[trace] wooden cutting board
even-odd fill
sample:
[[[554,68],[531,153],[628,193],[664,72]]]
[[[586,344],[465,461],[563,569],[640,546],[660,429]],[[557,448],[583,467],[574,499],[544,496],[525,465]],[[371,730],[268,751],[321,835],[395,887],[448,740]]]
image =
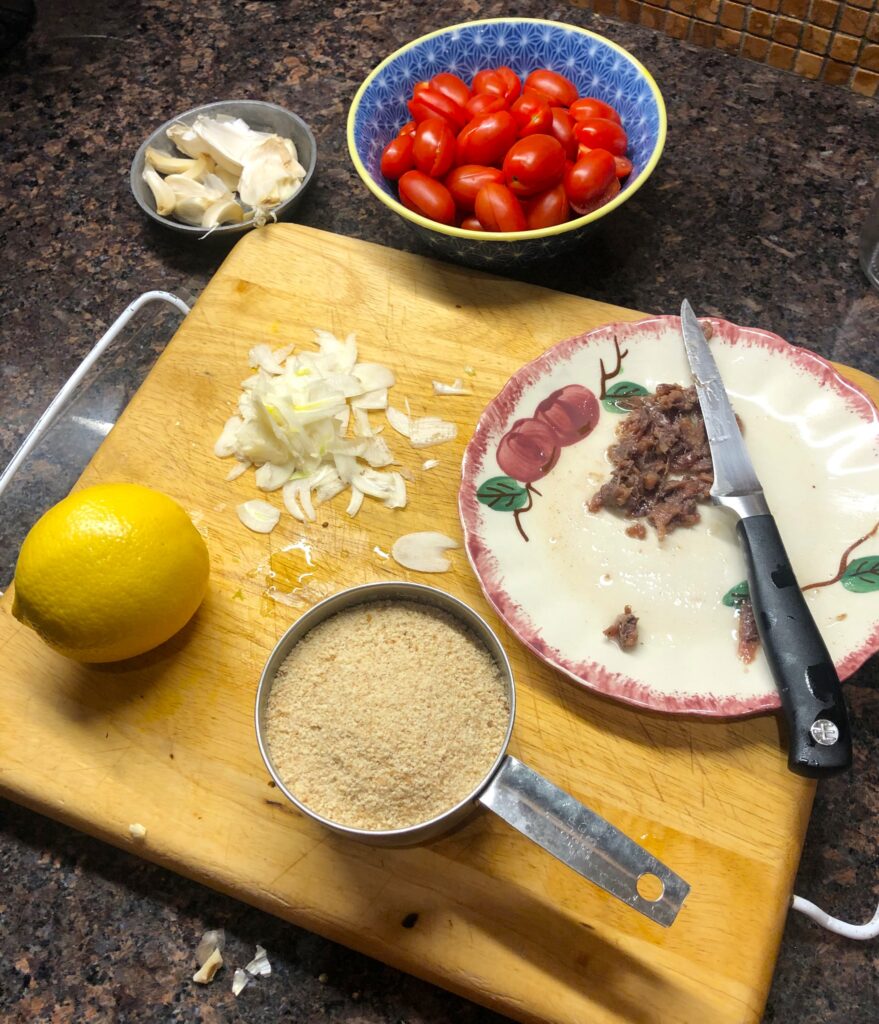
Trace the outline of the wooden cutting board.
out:
[[[221,267],[82,477],[81,482],[136,481],[161,489],[181,501],[209,541],[213,583],[199,614],[176,638],[150,654],[117,666],[85,668],[55,655],[10,616],[11,591],[0,604],[0,749],[0,792],[14,800],[520,1020],[562,1022],[739,1022],[759,1020],[768,989],[813,796],[813,784],[788,773],[774,716],[735,723],[694,722],[640,712],[591,695],[539,663],[510,636],[486,604],[462,551],[453,553],[455,570],[441,577],[406,573],[374,552],[408,531],[430,528],[460,537],[456,498],[461,452],[482,409],[515,369],[555,342],[609,321],[638,319],[640,314],[301,227],[280,224],[246,235]],[[619,826],[689,881],[693,889],[675,925],[663,930],[579,877],[487,813],[429,848],[379,850],[334,837],[292,811],[271,785],[255,744],[252,719],[260,667],[279,635],[311,603],[345,586],[399,577],[437,584],[471,603],[498,631],[510,653],[520,693],[512,752]],[[392,512],[368,500],[356,520],[346,517],[344,494],[320,509],[318,522],[304,527],[286,514],[270,536],[250,534],[236,519],[235,504],[258,495],[250,473],[231,484],[211,448],[247,374],[247,350],[257,342],[311,344],[313,326],[358,334],[362,359],[385,362],[398,373],[395,403],[409,396],[414,414],[440,414],[459,423],[459,440],[424,454],[389,432],[393,450],[414,474],[408,508]],[[434,398],[430,382],[464,376],[470,365],[471,397]],[[147,826],[146,839],[133,841],[127,827],[135,821]],[[426,454],[440,458],[439,469],[420,471]]]

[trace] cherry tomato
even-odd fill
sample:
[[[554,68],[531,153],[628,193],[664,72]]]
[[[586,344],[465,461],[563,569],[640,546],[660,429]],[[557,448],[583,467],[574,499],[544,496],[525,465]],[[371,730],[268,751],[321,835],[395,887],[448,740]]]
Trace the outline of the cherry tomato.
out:
[[[413,150],[414,146],[414,140],[412,135],[404,135],[400,134],[385,147],[382,154],[380,167],[383,175],[390,180],[398,180],[403,174],[412,169],[415,165]]]
[[[434,117],[443,117],[448,121],[455,131],[459,131],[468,122],[469,117],[465,109],[449,97],[430,86],[418,91],[408,102],[407,106],[414,119],[418,122]]]
[[[479,220],[474,216],[467,216],[461,222],[460,227],[467,230],[482,231],[482,226]]]
[[[605,205],[619,193],[621,189],[620,182],[615,176],[611,182],[603,193],[594,199],[583,204],[576,204],[572,202],[572,207],[579,216],[584,216],[596,210]]]
[[[550,131],[553,121],[552,111],[547,100],[533,92],[523,94],[510,106],[510,112],[515,120],[518,128],[519,137],[537,133],[546,133]]]
[[[621,125],[621,118],[614,108],[600,100],[595,98],[588,97],[577,100],[569,106],[569,112],[574,120],[586,120],[598,117],[614,121]]]
[[[521,94],[521,82],[517,75],[508,66],[502,66],[495,69],[486,69],[477,73],[473,80],[472,89],[474,93],[488,93],[501,96],[510,104]]]
[[[398,136],[410,135],[414,137],[417,127],[417,121],[411,120],[402,127],[398,133]]]
[[[442,118],[430,118],[421,122],[418,126],[414,140],[413,151],[414,163],[419,170],[433,178],[439,178],[446,174],[454,163],[456,147],[456,137],[448,123]]]
[[[568,158],[576,159],[578,143],[573,133],[574,121],[565,109],[558,107],[551,107],[552,117],[553,119],[549,131],[561,144]]]
[[[500,165],[506,153],[517,137],[516,123],[509,111],[500,111],[478,116],[470,121],[457,136],[457,159],[459,164]]]
[[[568,79],[562,75],[547,69],[538,69],[530,73],[525,80],[522,91],[532,90],[542,95],[553,104],[564,107],[568,107],[578,99],[578,93],[574,84]]]
[[[561,182],[553,188],[522,202],[526,217],[527,229],[532,230],[554,226],[566,222],[569,218],[571,210],[564,186]]]
[[[524,212],[521,204],[515,195],[504,185],[489,183],[481,188],[476,198],[475,205],[476,216],[485,230],[496,232],[510,232],[526,230],[527,226]]]
[[[585,156],[590,152],[591,152],[593,147],[578,143],[576,159],[574,160],[578,160]]]
[[[471,164],[467,164],[452,169],[443,182],[450,192],[459,210],[469,213],[473,211],[477,194],[483,185],[491,183],[505,184],[504,172],[500,168]]]
[[[551,135],[535,134],[518,140],[508,151],[503,161],[503,170],[507,185],[514,194],[522,198],[532,196],[555,186],[562,180],[565,170],[565,152],[560,142]]]
[[[600,118],[593,118],[577,122],[574,131],[578,141],[595,149],[604,149],[616,156],[624,156],[628,145],[627,136],[623,128],[617,123],[608,119]]]
[[[431,79],[430,84],[433,88],[442,93],[462,107],[466,104],[471,97],[471,90],[461,78],[451,73],[441,71]]]
[[[492,113],[501,110],[506,109],[507,103],[506,99],[502,96],[490,93],[479,93],[470,98],[466,104],[466,109],[472,118],[485,113]]]
[[[601,195],[611,183],[617,181],[614,160],[610,153],[601,149],[596,149],[587,154],[565,170],[564,185],[570,204],[579,211],[582,206]]]
[[[622,179],[628,177],[631,173],[633,169],[633,162],[624,156],[615,156],[614,158],[617,178]]]
[[[399,179],[399,193],[401,202],[409,209],[428,218],[444,224],[454,224],[456,212],[454,200],[443,184],[418,170],[410,170]]]
[[[421,80],[414,85],[413,90],[413,96],[417,95],[421,92],[427,89],[431,88],[431,83],[427,80]]]

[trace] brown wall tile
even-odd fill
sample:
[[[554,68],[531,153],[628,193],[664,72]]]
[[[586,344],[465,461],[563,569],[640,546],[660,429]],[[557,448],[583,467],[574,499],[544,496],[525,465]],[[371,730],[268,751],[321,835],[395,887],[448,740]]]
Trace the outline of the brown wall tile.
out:
[[[771,66],[780,69],[789,70],[793,65],[796,54],[796,50],[791,47],[781,45],[777,43],[773,43],[770,47],[767,59],[767,63]]]
[[[719,31],[715,45],[717,48],[729,53],[737,54],[740,49],[743,36],[742,32],[728,28],[723,28]]]
[[[637,24],[640,18],[640,14],[641,6],[638,0],[619,0],[619,16],[626,21]]]
[[[746,34],[744,38],[741,51],[742,55],[754,60],[762,62],[766,56],[769,48],[769,43],[767,39],[758,37],[753,35]]]
[[[875,96],[879,90],[879,74],[860,69],[855,71],[852,80],[851,86],[854,91],[867,96]]]
[[[879,72],[879,45],[869,44],[864,47],[859,62],[861,67],[870,71]]]
[[[773,16],[766,12],[757,10],[751,10],[748,17],[747,28],[751,34],[763,37],[767,37],[771,35],[774,21]]]
[[[810,24],[806,24],[804,28],[801,45],[804,50],[818,54],[822,54],[826,52],[830,38],[830,34],[826,29],[820,28]]]
[[[837,0],[813,0],[808,19],[810,23],[828,28],[833,26],[835,22],[840,4]]]
[[[869,20],[869,12],[857,9],[849,4],[845,4],[837,24],[838,31],[857,36],[862,36]]]
[[[717,25],[709,24],[699,21],[695,21],[693,25],[691,40],[694,44],[707,48],[715,47],[718,31]]]
[[[850,0],[853,6],[869,10],[874,7],[875,0]]]
[[[813,54],[802,51],[798,53],[794,66],[795,71],[807,78],[816,79],[820,76],[824,62],[823,58]]]
[[[726,27],[736,29],[741,29],[744,25],[746,13],[746,9],[744,5],[739,3],[731,2],[731,0],[724,0],[719,18],[720,24]]]
[[[778,10],[780,4],[780,0],[749,0],[752,6],[759,9],[768,11],[773,13]]]
[[[800,19],[805,18],[809,5],[810,0],[781,0],[780,11],[784,14]]]
[[[669,11],[666,16],[664,27],[665,33],[673,38],[682,39],[686,39],[689,35],[691,20],[683,15]]]
[[[866,38],[872,42],[879,42],[879,13],[877,13],[872,15],[866,31]]]
[[[716,21],[720,8],[720,0],[696,0],[694,8],[694,13],[697,18],[710,23]]]
[[[832,60],[828,60],[825,65],[822,75],[822,79],[829,84],[842,85],[848,84],[853,70],[851,65]]]
[[[802,22],[788,17],[778,17],[773,30],[772,38],[778,42],[788,46],[797,46],[802,30]]]
[[[663,9],[645,5],[641,8],[640,17],[640,24],[652,28],[658,29],[662,27],[666,13]]]
[[[695,0],[669,0],[668,5],[669,10],[675,13],[686,15],[692,14],[695,4]]]
[[[837,33],[832,40],[829,53],[832,58],[845,63],[855,64],[861,45],[861,40],[858,38]]]
[[[617,4],[616,0],[592,0],[592,5],[595,12],[603,15],[614,16],[617,12]]]

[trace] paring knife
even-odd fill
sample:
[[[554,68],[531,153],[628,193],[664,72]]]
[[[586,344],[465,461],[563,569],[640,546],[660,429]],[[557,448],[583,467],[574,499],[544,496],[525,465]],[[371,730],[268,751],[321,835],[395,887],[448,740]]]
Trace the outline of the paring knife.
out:
[[[837,672],[797,582],[780,535],[755,472],[717,366],[692,307],[685,298],[681,310],[681,324],[684,343],[703,416],[714,467],[714,480],[710,493],[714,503],[732,510],[738,517],[736,529],[746,557],[750,595],[760,638],[780,695],[789,731],[789,769],[797,774],[819,778],[850,768],[852,757],[851,734],[846,706]]]

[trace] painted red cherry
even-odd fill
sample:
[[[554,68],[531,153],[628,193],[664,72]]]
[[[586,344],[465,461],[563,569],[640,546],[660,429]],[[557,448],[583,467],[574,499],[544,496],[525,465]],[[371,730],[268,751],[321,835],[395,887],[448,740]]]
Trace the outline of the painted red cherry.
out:
[[[572,384],[555,391],[538,405],[535,414],[535,419],[550,428],[554,434],[556,443],[561,446],[568,446],[581,440],[593,430],[598,420],[600,411],[598,400],[592,391],[580,385]]]
[[[559,457],[559,450],[557,440],[552,430],[544,423],[532,418],[527,418],[516,421],[502,439],[498,447],[496,457],[500,468],[509,476],[523,483],[531,483],[541,478],[552,469]]]

